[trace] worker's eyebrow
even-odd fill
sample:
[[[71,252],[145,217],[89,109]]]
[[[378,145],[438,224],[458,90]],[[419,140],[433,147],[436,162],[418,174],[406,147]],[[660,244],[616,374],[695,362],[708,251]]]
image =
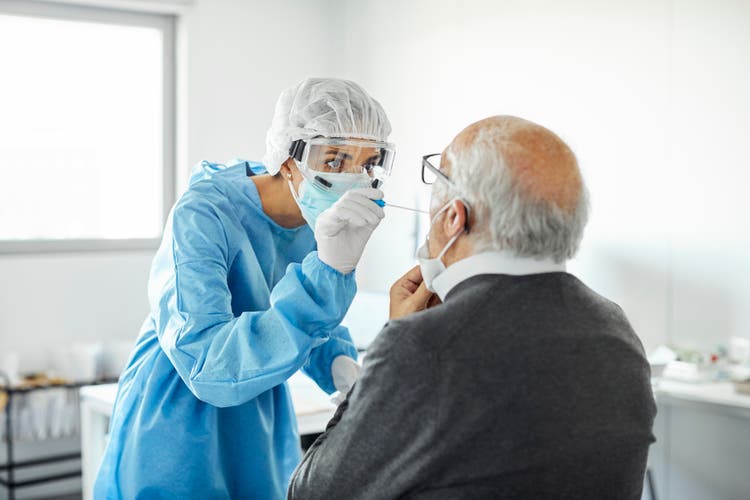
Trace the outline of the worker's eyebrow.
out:
[[[331,154],[338,155],[336,156],[342,157],[347,160],[352,160],[353,158],[351,155],[341,151],[339,150],[331,149],[325,152],[326,155]]]
[[[380,153],[378,153],[373,155],[366,161],[380,160],[382,156]]]

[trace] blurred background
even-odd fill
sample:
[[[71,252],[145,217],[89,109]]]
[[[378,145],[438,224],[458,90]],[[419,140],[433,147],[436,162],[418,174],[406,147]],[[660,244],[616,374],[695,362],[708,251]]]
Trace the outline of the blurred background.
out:
[[[276,98],[281,90],[310,75],[355,79],[382,103],[391,120],[397,151],[393,174],[385,187],[387,201],[424,208],[429,196],[419,180],[420,156],[441,151],[464,126],[492,114],[513,114],[535,121],[557,132],[576,152],[591,194],[592,214],[580,252],[567,268],[595,290],[622,305],[657,368],[676,361],[692,365],[672,365],[673,380],[701,384],[702,397],[666,397],[660,403],[650,466],[658,498],[750,499],[750,401],[711,390],[709,384],[733,378],[725,363],[748,366],[746,338],[750,338],[750,213],[748,147],[750,127],[750,2],[743,0],[272,0],[64,0],[43,2],[0,0],[0,369],[16,380],[29,373],[74,380],[116,377],[147,313],[146,282],[167,212],[186,187],[191,167],[201,160],[261,159]],[[390,208],[356,273],[360,288],[378,308],[388,306],[383,295],[395,279],[411,267],[427,221]],[[76,448],[75,428],[19,437],[29,456],[55,448]],[[18,491],[18,498],[77,492],[81,486],[74,479]],[[378,330],[385,310],[376,310],[371,321],[361,315],[350,321]]]

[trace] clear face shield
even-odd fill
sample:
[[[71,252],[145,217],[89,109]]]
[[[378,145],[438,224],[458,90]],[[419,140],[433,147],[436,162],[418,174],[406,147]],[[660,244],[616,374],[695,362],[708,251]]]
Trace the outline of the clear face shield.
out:
[[[304,178],[312,185],[323,191],[342,194],[350,189],[372,187],[380,187],[391,172],[395,151],[393,143],[356,139],[332,138],[318,137],[306,140],[298,140],[293,142],[289,153],[296,163]]]

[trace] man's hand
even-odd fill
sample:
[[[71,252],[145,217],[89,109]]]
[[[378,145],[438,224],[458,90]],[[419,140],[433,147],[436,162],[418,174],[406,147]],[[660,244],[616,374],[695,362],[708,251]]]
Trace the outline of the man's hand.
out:
[[[390,319],[394,320],[425,309],[441,303],[437,295],[427,290],[422,277],[419,265],[411,269],[394,283],[390,290]]]

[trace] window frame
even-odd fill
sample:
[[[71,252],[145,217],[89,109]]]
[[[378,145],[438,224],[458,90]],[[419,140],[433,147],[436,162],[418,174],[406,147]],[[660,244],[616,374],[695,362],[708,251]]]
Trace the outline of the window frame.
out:
[[[162,58],[163,62],[162,97],[163,134],[162,155],[162,210],[160,224],[163,228],[176,197],[176,169],[177,135],[176,131],[177,87],[176,75],[177,15],[158,12],[121,10],[114,8],[64,3],[50,3],[34,0],[0,0],[0,14],[97,23],[154,28],[160,30],[163,37]],[[99,238],[85,239],[81,238],[8,240],[0,239],[0,255],[13,254],[147,250],[157,250],[161,240],[160,235],[153,238],[121,238],[115,239]]]

